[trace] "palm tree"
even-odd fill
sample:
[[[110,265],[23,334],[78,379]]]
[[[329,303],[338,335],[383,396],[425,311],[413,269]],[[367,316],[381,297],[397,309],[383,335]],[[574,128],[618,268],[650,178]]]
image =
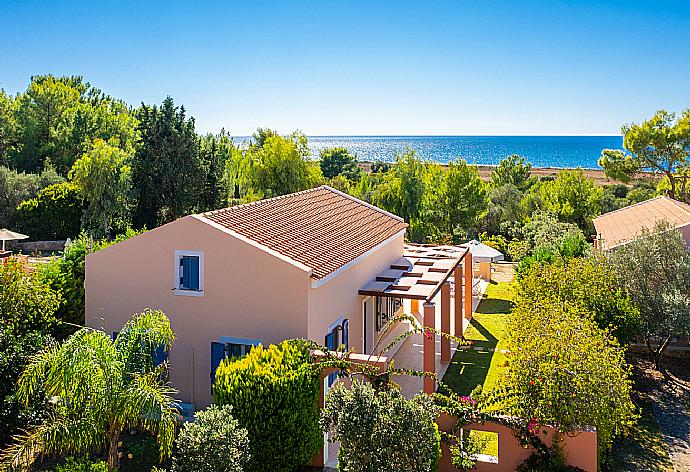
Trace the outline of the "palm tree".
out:
[[[102,451],[106,447],[108,452],[108,466],[111,471],[118,467],[118,443],[123,429],[140,428],[156,436],[159,444],[161,459],[170,456],[174,439],[175,424],[178,414],[173,396],[177,392],[168,386],[165,375],[167,362],[156,366],[153,353],[157,349],[170,349],[174,339],[169,320],[162,311],[147,310],[129,319],[114,342],[105,332],[87,328],[79,330],[61,345],[50,347],[35,356],[20,377],[18,392],[19,397],[25,404],[40,388],[46,392],[52,405],[49,420],[14,438],[16,442],[0,456],[0,465],[14,469],[27,469],[39,456],[51,455],[79,454]]]

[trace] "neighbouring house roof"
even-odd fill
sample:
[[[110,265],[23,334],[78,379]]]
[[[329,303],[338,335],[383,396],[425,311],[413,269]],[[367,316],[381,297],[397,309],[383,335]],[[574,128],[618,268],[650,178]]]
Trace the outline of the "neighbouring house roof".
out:
[[[344,193],[326,186],[313,189],[219,210],[204,213],[199,216],[253,241],[310,269],[314,279],[322,279],[408,228],[403,219]]]
[[[592,220],[597,232],[596,236],[600,242],[601,248],[605,250],[610,249],[635,239],[644,228],[652,230],[659,221],[666,221],[676,228],[690,224],[690,205],[677,201],[665,196],[659,196],[646,201],[604,214]]]
[[[392,264],[359,290],[360,295],[421,300],[431,301],[470,251],[467,247],[457,246],[405,244],[403,257]]]

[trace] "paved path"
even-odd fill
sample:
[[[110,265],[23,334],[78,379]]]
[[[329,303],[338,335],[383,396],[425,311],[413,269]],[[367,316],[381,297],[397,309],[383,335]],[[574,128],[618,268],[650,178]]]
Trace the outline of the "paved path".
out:
[[[663,380],[659,389],[652,395],[654,403],[653,412],[662,433],[674,466],[674,470],[678,472],[690,472],[690,414],[688,410],[690,403],[690,391],[671,381]]]

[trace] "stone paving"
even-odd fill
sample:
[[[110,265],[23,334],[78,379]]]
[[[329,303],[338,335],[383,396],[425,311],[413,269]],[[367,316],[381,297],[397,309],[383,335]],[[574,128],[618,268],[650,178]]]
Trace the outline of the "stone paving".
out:
[[[406,339],[403,344],[397,351],[392,359],[395,363],[395,368],[403,368],[421,371],[423,368],[423,338],[421,333],[415,333]],[[410,376],[404,376],[394,377],[394,381],[400,385],[401,391],[406,398],[410,398],[421,391],[423,387],[423,378]],[[436,335],[436,372],[439,378],[442,378],[450,364],[440,362],[440,335]],[[488,282],[482,280],[480,283],[480,289],[477,296],[473,296],[473,312],[475,311],[485,291],[488,286]],[[435,326],[440,327],[440,295],[436,301],[436,317]],[[451,297],[451,332],[454,332],[454,301]],[[451,341],[451,359],[458,347],[456,341]],[[464,319],[463,333],[467,328],[469,323]],[[483,348],[473,346],[470,348],[480,350]],[[459,349],[466,349],[470,346],[460,346]]]

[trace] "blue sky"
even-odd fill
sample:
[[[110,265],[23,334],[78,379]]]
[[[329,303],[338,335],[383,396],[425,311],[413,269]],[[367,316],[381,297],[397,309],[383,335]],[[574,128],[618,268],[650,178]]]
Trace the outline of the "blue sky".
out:
[[[115,1],[89,2],[4,0],[0,9],[0,87],[12,93],[25,89],[31,74],[84,75],[93,85],[132,104],[160,102],[167,94],[186,107],[202,132],[224,129],[235,135],[245,135],[261,125],[284,132],[299,129],[310,135],[345,134],[499,135],[508,134],[617,134],[622,123],[644,119],[660,107],[678,111],[690,105],[690,2],[637,1],[584,2],[398,1],[240,2]]]

